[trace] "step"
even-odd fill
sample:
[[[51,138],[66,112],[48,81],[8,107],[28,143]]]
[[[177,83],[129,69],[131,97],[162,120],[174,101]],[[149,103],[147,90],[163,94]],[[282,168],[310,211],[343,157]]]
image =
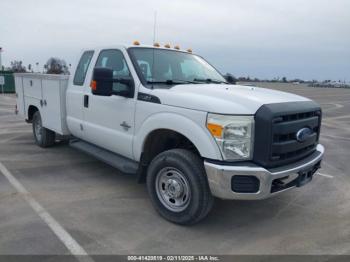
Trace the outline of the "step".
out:
[[[70,146],[88,154],[103,162],[104,162],[111,166],[116,168],[126,174],[136,174],[139,166],[138,162],[134,161],[122,156],[102,148],[87,142],[78,139],[70,140]]]

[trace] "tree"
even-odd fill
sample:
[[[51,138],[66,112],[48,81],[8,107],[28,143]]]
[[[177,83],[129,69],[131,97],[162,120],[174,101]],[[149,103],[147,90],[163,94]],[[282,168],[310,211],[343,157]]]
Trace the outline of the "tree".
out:
[[[51,57],[44,66],[45,69],[47,74],[69,74],[69,71],[66,62],[62,59]]]
[[[224,77],[228,83],[232,84],[236,84],[237,83],[237,79],[230,73],[226,73],[226,75],[224,75]]]
[[[282,80],[283,83],[287,83],[287,78],[285,77],[283,77]]]
[[[22,61],[15,60],[10,63],[11,67],[11,71],[15,72],[16,73],[24,73],[26,72],[26,68],[27,67],[23,66]]]

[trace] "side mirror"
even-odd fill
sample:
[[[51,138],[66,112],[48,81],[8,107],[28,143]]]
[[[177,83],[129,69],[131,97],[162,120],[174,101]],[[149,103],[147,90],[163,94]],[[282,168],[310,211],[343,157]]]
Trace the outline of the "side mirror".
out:
[[[224,77],[229,84],[236,84],[236,79],[231,75],[228,74],[224,76]]]
[[[90,86],[91,86],[92,93],[95,95],[104,96],[111,96],[113,92],[113,70],[108,68],[107,68],[98,67],[94,68],[92,81]]]
[[[113,91],[114,96],[115,95],[124,96],[122,97],[132,98],[134,95],[134,82],[132,78],[118,78],[113,80],[114,83],[119,83],[124,85],[128,88],[127,89],[118,91]]]

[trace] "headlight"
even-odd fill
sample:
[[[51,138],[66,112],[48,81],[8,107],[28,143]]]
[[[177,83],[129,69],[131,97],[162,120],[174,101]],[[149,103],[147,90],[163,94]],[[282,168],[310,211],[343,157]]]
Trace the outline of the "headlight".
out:
[[[207,127],[208,129],[215,139],[225,160],[231,161],[244,160],[251,160],[253,155],[253,148],[254,126],[254,116],[237,116],[225,115],[213,114],[209,113],[207,119]]]

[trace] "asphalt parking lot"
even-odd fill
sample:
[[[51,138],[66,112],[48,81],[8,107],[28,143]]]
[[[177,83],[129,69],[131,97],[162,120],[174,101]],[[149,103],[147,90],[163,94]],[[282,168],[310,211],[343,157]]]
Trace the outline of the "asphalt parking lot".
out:
[[[313,182],[304,187],[289,191],[272,199],[246,202],[217,200],[214,208],[206,220],[192,227],[185,227],[172,224],[161,218],[152,208],[145,185],[136,183],[136,177],[121,174],[116,170],[62,143],[52,148],[42,149],[35,145],[32,136],[31,126],[14,114],[15,97],[11,95],[0,95],[0,162],[16,179],[30,195],[57,223],[63,229],[89,254],[350,254],[350,121],[350,90],[313,88],[296,85],[282,86],[272,85],[276,89],[281,89],[311,98],[321,104],[324,113],[321,140],[327,149],[321,174],[315,177]],[[63,242],[45,221],[25,199],[26,194],[19,193],[4,175],[0,171],[0,254],[71,254]]]

